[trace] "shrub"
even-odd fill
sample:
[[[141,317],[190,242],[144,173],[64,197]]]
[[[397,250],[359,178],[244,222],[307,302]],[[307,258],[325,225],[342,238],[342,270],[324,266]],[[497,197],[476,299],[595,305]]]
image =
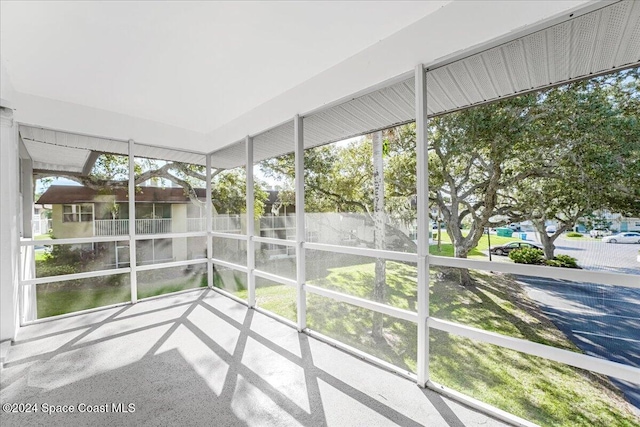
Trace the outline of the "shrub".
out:
[[[80,271],[76,265],[72,264],[58,264],[52,263],[48,261],[36,261],[36,267],[37,277],[45,277],[79,273]]]
[[[555,267],[574,268],[580,268],[577,263],[576,259],[568,255],[556,255],[553,259],[549,260],[544,259],[544,254],[542,250],[533,248],[521,248],[523,249],[514,250],[509,253],[509,258],[513,260],[516,263],[526,264],[543,265]]]
[[[509,254],[509,258],[513,260],[515,263],[530,264],[541,264],[543,261],[543,251],[539,249],[531,248],[523,248],[511,251]]]
[[[559,261],[555,259],[551,259],[553,260],[544,260],[544,264],[548,266],[557,267],[563,267],[562,262]]]
[[[569,232],[565,235],[568,237],[581,237],[583,236],[582,233],[574,232]]]
[[[556,255],[553,260],[548,260],[546,265],[550,265],[548,261],[553,261],[560,264],[561,265],[552,265],[555,266],[569,268],[579,268],[577,262],[576,258],[574,258],[568,255]]]

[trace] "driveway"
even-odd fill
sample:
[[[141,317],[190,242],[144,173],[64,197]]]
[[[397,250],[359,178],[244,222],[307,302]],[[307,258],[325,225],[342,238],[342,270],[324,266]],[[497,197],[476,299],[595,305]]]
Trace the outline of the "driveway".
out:
[[[531,298],[536,301],[540,308],[569,339],[586,354],[634,366],[640,367],[640,289],[627,288],[525,276],[516,276]],[[640,416],[640,385],[611,378],[612,382],[622,390],[628,400],[637,408],[637,412]]]

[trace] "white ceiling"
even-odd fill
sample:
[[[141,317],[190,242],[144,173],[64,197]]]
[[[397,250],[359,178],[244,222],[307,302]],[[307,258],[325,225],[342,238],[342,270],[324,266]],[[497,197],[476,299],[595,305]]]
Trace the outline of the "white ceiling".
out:
[[[215,129],[437,10],[450,1],[413,2],[391,1],[361,2],[13,2],[1,1],[1,57],[15,90],[19,92],[125,114],[204,133]]]

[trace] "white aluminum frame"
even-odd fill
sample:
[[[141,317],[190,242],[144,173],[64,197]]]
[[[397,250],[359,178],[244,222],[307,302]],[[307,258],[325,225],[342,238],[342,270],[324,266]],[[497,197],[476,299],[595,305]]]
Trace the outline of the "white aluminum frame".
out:
[[[424,67],[421,63],[415,69],[416,137],[416,157],[417,179],[416,183],[418,227],[417,231],[418,247],[418,263],[417,272],[418,276],[417,291],[417,335],[417,385],[424,388],[429,380],[429,347],[430,341],[427,323],[429,316],[429,287],[430,283],[429,264],[429,226],[430,222],[428,200],[429,196],[428,177],[427,105],[427,76]]]
[[[620,363],[594,357],[522,339],[487,331],[481,329],[431,317],[427,320],[429,327],[435,329],[458,335],[478,341],[517,351],[530,355],[536,356],[605,375],[640,384],[640,369]]]
[[[70,280],[74,280],[108,276],[127,273],[131,273],[132,269],[129,267],[125,267],[125,268],[102,270],[54,276],[49,276],[31,279],[20,280],[20,286],[39,285],[39,284],[52,283]]]
[[[304,243],[303,248],[311,250],[318,250],[345,254],[366,256],[374,258],[383,258],[387,260],[406,262],[410,262],[414,263],[418,262],[418,255],[410,252],[399,252],[368,248],[336,245],[320,243]]]
[[[254,274],[255,266],[255,244],[253,238],[255,234],[255,204],[254,181],[253,168],[254,150],[253,139],[247,135],[245,142],[246,154],[246,217],[247,257],[247,268],[248,274],[247,278],[248,296],[248,306],[251,308],[255,307],[256,303],[255,276]]]
[[[418,314],[415,312],[394,307],[387,304],[378,302],[363,298],[312,285],[306,284],[304,287],[306,291],[318,295],[335,300],[339,302],[343,302],[383,314],[395,317],[396,318],[409,321],[414,323],[418,323]]]
[[[213,229],[212,218],[213,211],[212,198],[212,174],[211,170],[212,164],[212,156],[209,152],[206,156],[205,162],[206,164],[206,228],[207,254],[207,276],[209,289],[213,289],[213,263],[211,260],[213,252],[213,244],[212,233]]]
[[[211,237],[227,238],[228,239],[240,240],[247,241],[248,239],[247,235],[241,234],[228,233],[218,232],[213,231],[208,233]]]
[[[193,231],[191,232],[178,232],[158,234],[136,234],[135,239],[136,241],[145,240],[170,239],[176,238],[197,237],[207,237],[207,232],[203,231]]]
[[[294,123],[295,188],[296,212],[296,269],[297,291],[297,325],[299,333],[307,328],[306,294],[305,290],[306,274],[306,266],[305,245],[306,235],[305,212],[304,163],[304,142],[303,119],[300,115],[295,115],[293,119]]]
[[[640,278],[634,275],[615,273],[553,267],[510,263],[504,262],[442,257],[442,256],[431,256],[430,259],[431,265],[438,266],[461,268],[474,269],[486,271],[496,271],[527,276],[532,276],[600,284],[633,288],[640,288]],[[561,286],[562,282],[557,285]]]
[[[135,197],[135,158],[134,154],[135,148],[135,143],[133,139],[128,140],[129,148],[129,176],[128,189],[129,201],[128,205],[129,211],[129,248],[130,254],[129,263],[131,271],[130,277],[131,293],[131,303],[134,304],[137,302],[137,276],[136,272],[137,264],[136,239],[136,232]]]
[[[136,271],[145,271],[175,267],[180,267],[208,263],[208,258],[198,258],[198,259],[178,261],[166,262],[162,262],[143,265],[138,265]]]
[[[297,280],[287,278],[271,273],[258,269],[254,269],[254,275],[261,278],[283,284],[291,287],[298,288],[298,284]]]

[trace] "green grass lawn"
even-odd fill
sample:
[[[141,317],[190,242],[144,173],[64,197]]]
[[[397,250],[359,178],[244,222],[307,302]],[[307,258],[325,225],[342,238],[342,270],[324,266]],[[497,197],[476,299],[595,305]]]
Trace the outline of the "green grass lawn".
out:
[[[82,279],[70,281],[38,285],[36,295],[38,319],[130,301],[131,297],[131,291],[128,276],[124,275],[116,275],[109,278],[97,278],[92,281]],[[181,274],[180,277],[173,277],[162,270],[141,272],[138,281],[138,299],[146,298],[184,290],[207,286],[206,274],[198,273]]]
[[[430,245],[429,250],[430,254],[433,255],[453,257],[454,255],[454,249],[451,240],[446,231],[442,231],[440,251],[439,251],[436,243]],[[476,248],[472,249],[468,256],[470,258],[485,258],[488,256],[482,251],[487,251],[489,247],[489,239],[485,233],[481,238]],[[490,236],[491,246],[492,247],[515,241],[523,241],[514,234],[513,237],[505,237],[493,235]],[[463,231],[463,235],[465,235],[469,232]],[[437,242],[437,238],[434,237],[434,242]]]
[[[46,257],[46,253],[44,249],[34,250],[34,255],[35,261],[44,261]]]
[[[604,377],[554,362],[438,331],[432,331],[430,343],[430,367],[432,380],[541,425],[566,426],[639,426],[640,422],[630,411],[620,392]],[[472,271],[477,286],[466,288],[447,276],[441,277],[438,271],[432,270],[432,285],[430,290],[431,316],[576,352],[580,352],[553,324],[526,295],[520,286],[507,275]],[[307,295],[307,314],[309,327],[412,372],[416,370],[416,325],[410,322],[384,316],[385,342],[376,342],[371,335],[373,315],[370,311],[314,295]],[[373,263],[329,269],[327,276],[309,283],[370,299],[375,270]],[[413,280],[415,267],[400,263],[387,261],[387,294],[391,305],[415,310],[416,291]],[[263,298],[258,297],[260,306],[290,319],[295,320],[295,289],[281,284],[260,290]]]

